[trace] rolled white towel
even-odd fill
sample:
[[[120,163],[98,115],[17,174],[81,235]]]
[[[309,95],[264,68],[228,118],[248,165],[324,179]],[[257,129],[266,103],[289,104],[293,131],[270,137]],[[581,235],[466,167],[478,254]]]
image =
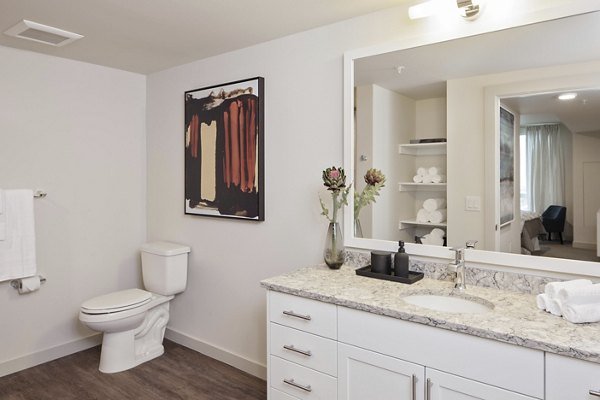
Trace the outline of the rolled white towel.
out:
[[[559,290],[556,297],[564,303],[575,304],[598,303],[600,304],[600,284],[590,284],[592,285],[587,285],[572,287],[564,287]]]
[[[441,246],[443,246],[443,238],[430,234],[427,234],[422,237],[421,238],[421,243],[426,244]]]
[[[441,168],[437,167],[430,167],[428,170],[428,174],[431,175],[439,175],[443,173],[443,170]]]
[[[545,311],[547,308],[547,296],[544,292],[543,294],[538,294],[536,297],[536,303],[538,308]]]
[[[592,285],[591,281],[587,279],[577,279],[568,281],[560,282],[551,282],[545,285],[545,293],[551,298],[557,298],[559,290],[565,288],[575,288],[585,286]]]
[[[600,303],[574,304],[567,303],[562,305],[562,309],[563,317],[568,321],[572,323],[589,323],[596,322],[600,321]]]
[[[553,315],[558,316],[562,316],[562,303],[557,299],[552,298],[548,298],[546,302],[546,311],[550,312]]]
[[[422,223],[429,222],[429,212],[422,208],[417,213],[416,218],[416,222]]]
[[[440,210],[436,210],[429,213],[429,222],[437,224],[441,223],[445,221],[447,216],[447,210],[445,209],[438,209]]]
[[[422,175],[418,175],[418,174],[414,176],[413,177],[413,182],[418,183],[423,183],[423,180],[424,176]]]
[[[432,183],[442,183],[446,182],[446,176],[444,175],[439,174],[435,174],[433,175],[428,175],[431,182]]]
[[[423,183],[432,183],[432,179],[431,175],[427,174],[423,176]]]
[[[417,175],[421,175],[423,176],[427,174],[428,174],[428,169],[423,167],[419,167],[417,170]]]
[[[445,237],[445,232],[443,229],[437,228],[433,228],[431,232],[429,233],[433,236],[436,236],[443,239],[444,235]]]
[[[444,208],[446,204],[446,200],[443,198],[431,198],[424,201],[423,206],[424,209],[430,212]]]

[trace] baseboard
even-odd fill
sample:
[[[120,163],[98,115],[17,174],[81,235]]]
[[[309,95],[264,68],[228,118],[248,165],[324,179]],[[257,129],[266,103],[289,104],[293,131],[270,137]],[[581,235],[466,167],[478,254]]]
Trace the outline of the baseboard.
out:
[[[99,345],[102,338],[101,334],[97,334],[92,336],[87,337],[46,349],[9,360],[0,362],[0,377],[5,376],[44,363]]]
[[[202,341],[198,339],[172,329],[168,327],[164,336],[168,339],[205,355],[225,363],[266,381],[267,371],[266,366],[211,344]]]
[[[573,242],[572,245],[573,248],[585,249],[590,250],[596,250],[596,243],[582,242]]]

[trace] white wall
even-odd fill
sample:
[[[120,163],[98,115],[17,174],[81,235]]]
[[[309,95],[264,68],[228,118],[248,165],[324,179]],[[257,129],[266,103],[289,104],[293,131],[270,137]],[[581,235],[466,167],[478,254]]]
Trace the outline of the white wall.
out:
[[[518,8],[513,0],[491,5],[490,11],[472,24],[453,17],[446,26],[435,19],[428,21],[407,21],[405,5],[159,72],[148,77],[147,127],[148,183],[148,239],[166,239],[189,244],[192,248],[187,291],[173,300],[171,329],[196,343],[233,353],[248,361],[247,369],[258,373],[266,359],[265,296],[258,283],[260,279],[290,271],[300,266],[320,262],[326,222],[320,214],[317,193],[323,193],[320,175],[325,167],[342,164],[343,93],[342,56],[345,51],[405,38],[412,45],[526,23],[564,15],[560,8],[569,2],[565,0],[533,0]],[[258,223],[187,216],[183,214],[183,93],[188,90],[255,76],[265,77],[266,139],[265,154],[266,222]],[[507,8],[499,13],[493,7]],[[471,149],[460,150],[464,155]]]
[[[81,303],[88,298],[118,289],[137,286],[139,282],[138,248],[145,238],[145,77],[141,75],[4,47],[0,47],[0,185],[2,189],[18,188],[44,188],[48,194],[47,198],[35,200],[38,269],[48,280],[38,292],[21,296],[5,282],[0,282],[0,376],[25,366],[74,351],[87,344],[76,341],[93,334],[79,323],[78,314]]]
[[[600,185],[598,185],[600,173],[600,135],[597,131],[589,134],[575,133],[573,137],[573,207],[574,228],[573,247],[593,249],[596,247],[597,243],[596,237],[597,223],[596,213],[600,210]]]
[[[364,176],[367,170],[373,167],[373,85],[363,85],[355,87],[355,132],[355,159],[354,163],[355,167],[354,176],[359,177]],[[360,210],[360,221],[363,237],[373,237],[373,205],[371,204],[364,207]],[[356,180],[355,185],[355,190],[362,190],[363,181]],[[366,160],[360,160],[364,156]]]

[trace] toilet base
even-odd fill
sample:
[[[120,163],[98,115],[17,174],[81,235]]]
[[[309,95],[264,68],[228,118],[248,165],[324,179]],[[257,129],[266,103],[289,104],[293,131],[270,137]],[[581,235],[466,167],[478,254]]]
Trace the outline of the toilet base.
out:
[[[169,317],[169,302],[170,298],[163,298],[167,301],[148,310],[144,319],[141,325],[135,329],[122,332],[104,333],[103,337],[99,369],[102,373],[114,373],[124,371],[160,356],[164,353],[164,348],[162,344],[166,327]]]

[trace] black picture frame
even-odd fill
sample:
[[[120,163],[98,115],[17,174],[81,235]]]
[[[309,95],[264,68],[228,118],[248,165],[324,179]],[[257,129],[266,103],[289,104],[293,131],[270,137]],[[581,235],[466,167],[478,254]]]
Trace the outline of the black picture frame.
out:
[[[185,182],[184,205],[185,214],[255,221],[264,221],[264,78],[257,77],[186,91],[184,95],[185,118],[184,123],[185,147]]]

